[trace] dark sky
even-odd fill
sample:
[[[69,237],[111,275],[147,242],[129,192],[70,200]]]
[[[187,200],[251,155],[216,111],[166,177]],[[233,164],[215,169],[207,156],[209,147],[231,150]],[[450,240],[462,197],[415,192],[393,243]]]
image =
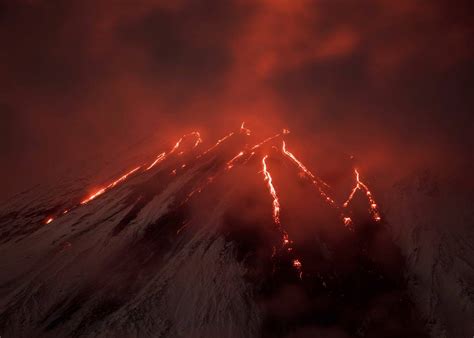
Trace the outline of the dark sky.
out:
[[[256,129],[269,130],[287,127],[293,131],[302,152],[309,145],[354,154],[375,172],[390,172],[394,178],[421,167],[443,168],[447,172],[472,167],[473,100],[474,84],[472,1],[327,0],[301,1],[288,0],[178,1],[33,0],[17,1],[3,0],[0,4],[0,143],[2,187],[1,198],[14,193],[98,154],[112,153],[151,135],[174,140],[184,130],[199,129],[211,140],[234,128],[244,119]]]

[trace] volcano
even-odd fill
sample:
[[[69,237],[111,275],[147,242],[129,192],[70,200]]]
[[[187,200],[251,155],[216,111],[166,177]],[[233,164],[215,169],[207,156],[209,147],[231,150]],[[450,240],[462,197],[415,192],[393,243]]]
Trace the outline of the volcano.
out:
[[[242,124],[240,128],[228,134],[208,147],[197,131],[186,134],[168,149],[107,179],[105,184],[92,191],[85,190],[83,178],[62,182],[58,189],[46,190],[35,188],[18,195],[3,204],[0,211],[0,272],[0,335],[7,337],[95,337],[423,337],[454,332],[441,314],[444,310],[442,297],[426,309],[422,290],[417,296],[414,278],[416,265],[407,256],[407,252],[420,250],[420,243],[401,245],[395,239],[369,182],[357,168],[349,168],[343,177],[327,179],[305,164],[286,139],[288,130],[260,138]],[[468,303],[461,311],[460,321],[465,324],[472,309]],[[425,272],[442,279],[443,269]]]

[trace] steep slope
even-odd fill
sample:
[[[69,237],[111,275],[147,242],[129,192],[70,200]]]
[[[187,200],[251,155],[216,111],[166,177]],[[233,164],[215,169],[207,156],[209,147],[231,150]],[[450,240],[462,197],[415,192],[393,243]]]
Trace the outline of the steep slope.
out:
[[[160,153],[153,159],[109,179],[107,184],[84,196],[84,181],[63,182],[56,190],[44,191],[35,189],[18,196],[2,206],[0,214],[1,243],[0,248],[0,333],[5,336],[26,337],[36,336],[187,337],[280,337],[333,336],[337,337],[426,336],[424,324],[411,299],[404,277],[406,267],[403,257],[389,235],[388,228],[369,189],[357,170],[350,189],[340,196],[319,177],[308,169],[281,141],[288,131],[283,131],[260,141],[249,142],[250,131],[243,124],[239,131],[232,132],[208,148],[203,148],[200,134],[193,132],[180,139],[170,150]]]
[[[474,260],[474,218],[471,192],[453,188],[461,186],[454,181],[450,182],[441,181],[431,172],[427,170],[413,175],[398,183],[392,190],[387,192],[384,205],[387,206],[387,217],[393,225],[390,230],[395,241],[400,247],[406,260],[408,277],[410,290],[430,327],[435,337],[463,337],[474,331]]]

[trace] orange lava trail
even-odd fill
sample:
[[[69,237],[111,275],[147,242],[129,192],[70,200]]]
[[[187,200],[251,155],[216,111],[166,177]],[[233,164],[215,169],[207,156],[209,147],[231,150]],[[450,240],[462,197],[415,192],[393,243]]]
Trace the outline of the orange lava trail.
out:
[[[334,207],[337,207],[336,202],[321,188],[320,184],[325,186],[325,187],[329,188],[328,184],[318,177],[317,177],[300,161],[286,148],[286,144],[283,140],[282,145],[282,153],[292,160],[292,162],[296,164],[301,170],[304,174],[310,178],[312,183],[317,187],[320,194],[323,199],[329,204]]]
[[[328,193],[329,185],[320,178],[314,174],[292,153],[286,148],[286,144],[283,140],[282,147],[282,153],[286,157],[300,169],[301,173],[308,177],[326,203],[337,209],[341,212],[340,216],[344,225],[348,226],[352,224],[352,220],[344,214],[344,210],[348,207],[358,190],[364,191],[370,205],[370,214],[375,221],[380,221],[381,219],[377,204],[366,184],[361,181],[358,170],[354,169],[356,179],[356,183],[351,192],[348,198],[343,204],[343,210]],[[289,133],[285,128],[283,131],[267,138],[251,147],[247,147],[236,155],[226,163],[222,171],[217,172],[210,176],[193,190],[187,196],[183,203],[185,203],[194,195],[199,193],[209,185],[213,183],[218,176],[232,169],[237,162],[245,164],[255,155],[258,149],[269,142]],[[268,154],[262,157],[262,172],[272,200],[272,214],[274,223],[281,236],[282,242],[281,248],[289,252],[293,250],[292,243],[286,231],[282,226],[280,218],[280,201],[267,165]],[[106,186],[101,188],[86,198],[77,205],[65,210],[61,214],[49,216],[44,220],[44,224],[49,224],[56,220],[56,216],[64,215],[78,207],[85,205],[128,179],[128,177],[143,168],[139,165]],[[183,135],[168,152],[162,152],[143,170],[148,171],[166,159],[172,154],[178,151],[185,139],[189,137],[195,137],[193,149],[203,142],[199,132],[193,130],[193,132]],[[211,147],[196,157],[198,158],[212,151],[237,132],[237,131],[228,134],[219,140]],[[303,275],[302,264],[298,258],[292,260],[292,267],[297,270],[300,280]],[[247,135],[251,133],[250,129],[246,128],[244,122],[241,123],[239,133]],[[187,168],[187,164],[182,164],[181,169]],[[176,168],[171,174],[176,175]],[[274,246],[274,253],[277,251]],[[181,155],[183,151],[177,154]],[[177,233],[181,231],[181,227]]]
[[[253,146],[250,150],[253,151],[257,149],[265,144],[270,141],[274,139],[279,137],[284,134],[288,134],[290,132],[286,129],[285,129],[281,132],[283,133],[279,133],[267,138],[261,142]]]
[[[379,213],[377,204],[366,184],[363,183],[360,179],[360,175],[357,169],[354,169],[354,171],[356,179],[356,184],[352,190],[347,200],[343,203],[344,208],[347,208],[354,196],[358,189],[359,190],[364,191],[369,202],[370,206],[369,210],[371,214],[373,219],[376,221],[380,221],[381,219],[380,213]]]
[[[269,192],[273,200],[273,219],[275,224],[282,235],[282,247],[288,247],[285,249],[289,252],[291,252],[293,248],[291,246],[292,241],[290,241],[288,234],[282,227],[280,219],[280,204],[279,199],[274,186],[272,177],[270,173],[266,161],[269,155],[265,155],[262,159],[262,172],[264,176],[264,180],[266,181]],[[294,259],[292,263],[294,268],[298,271],[299,278],[302,279],[302,265],[299,259]]]
[[[259,148],[270,141],[290,132],[286,129],[282,129],[284,130],[280,133],[274,135],[265,139],[259,143],[255,145],[250,148],[249,156],[246,160],[246,162],[255,154],[255,150]],[[229,161],[227,163],[227,169],[231,169],[235,164],[235,162],[245,155],[247,153],[245,151],[241,151]]]
[[[246,135],[250,135],[251,133],[250,129],[246,128],[245,126],[245,122],[242,122],[240,129],[241,134],[242,133],[245,133]]]
[[[280,204],[278,196],[274,187],[272,177],[268,169],[266,161],[269,155],[265,155],[262,159],[262,172],[264,176],[264,180],[267,182],[267,186],[269,190],[271,196],[273,200],[273,218],[274,222],[278,229],[282,234],[283,240],[282,242],[283,246],[290,244],[290,241],[287,232],[282,228],[280,220]],[[291,250],[291,248],[288,249]]]
[[[192,133],[186,134],[179,139],[176,143],[175,145],[168,154],[169,155],[173,153],[179,148],[181,144],[184,139],[190,136],[195,136],[196,138],[195,144],[194,144],[193,148],[197,147],[201,142],[202,144],[202,140],[199,132],[193,131]]]
[[[88,203],[97,197],[103,194],[110,189],[114,187],[120,183],[124,181],[131,175],[137,171],[142,167],[140,166],[139,166],[128,172],[116,180],[111,183],[106,187],[100,189],[96,192],[81,202],[82,206],[83,205]]]
[[[162,153],[158,155],[154,162],[151,163],[146,169],[147,171],[154,167],[156,165],[163,161],[166,157],[166,154],[167,153],[163,152]]]
[[[164,160],[171,154],[175,152],[180,146],[184,139],[191,136],[195,136],[196,140],[193,146],[193,149],[197,147],[201,142],[202,144],[202,139],[199,132],[195,131],[184,135],[177,141],[173,147],[168,153],[164,152],[160,153],[156,158],[145,170],[147,171],[151,169],[158,164]],[[102,195],[110,189],[116,186],[127,179],[131,175],[143,167],[139,166],[125,174],[105,187],[101,188],[80,202],[79,206],[84,205],[88,203],[98,197]],[[50,216],[45,222],[45,224],[49,224],[56,219]],[[71,209],[67,209],[62,212],[62,216],[68,213]]]
[[[282,146],[282,150],[283,154],[287,156],[291,161],[297,165],[306,176],[308,176],[313,184],[317,188],[320,195],[326,203],[328,203],[332,208],[340,209],[339,205],[335,201],[334,199],[330,197],[328,193],[323,190],[321,186],[322,185],[329,187],[324,181],[317,177],[300,161],[296,158],[294,154],[289,151],[286,147],[286,144],[283,140]],[[352,224],[352,220],[349,216],[348,218],[344,213],[340,213],[340,217],[345,227],[350,227]],[[351,194],[350,200],[357,189],[357,188],[354,188]],[[348,206],[344,204],[344,207]]]
[[[217,141],[216,144],[215,144],[211,147],[198,156],[197,158],[199,158],[208,153],[216,148],[223,142],[235,134],[234,133],[233,131]]]
[[[181,145],[184,139],[191,136],[195,136],[196,140],[192,148],[196,148],[202,141],[201,137],[199,132],[194,131],[192,132],[184,135],[177,141],[173,147],[168,153],[164,152],[160,153],[156,158],[145,170],[147,171],[151,169],[158,164],[163,161],[170,155],[174,153]]]
[[[290,158],[293,162],[297,164],[302,171],[312,179],[317,181],[327,187],[330,188],[330,186],[321,179],[317,177],[309,170],[302,163],[302,162],[297,159],[291,152],[287,150],[286,145],[286,144],[283,140],[282,145],[282,150],[284,154]]]
[[[265,180],[266,181],[271,195],[273,199],[273,216],[274,222],[278,225],[280,225],[280,205],[278,197],[275,189],[273,183],[271,175],[268,170],[266,162],[268,155],[265,155],[262,160],[263,169],[263,173]]]
[[[302,265],[299,259],[294,259],[292,265],[293,263],[293,267],[297,270],[299,274],[299,278],[302,279],[303,272],[302,271]]]
[[[251,152],[247,158],[243,163],[244,165],[248,163],[248,162],[255,154],[255,152]]]
[[[191,134],[194,134],[197,138],[193,147],[194,148],[196,148],[199,144],[203,142],[203,141],[201,137],[199,132],[194,132]]]
[[[226,169],[229,170],[233,167],[235,162],[241,157],[245,154],[244,151],[240,151],[239,153],[230,160],[228,161],[226,165]]]

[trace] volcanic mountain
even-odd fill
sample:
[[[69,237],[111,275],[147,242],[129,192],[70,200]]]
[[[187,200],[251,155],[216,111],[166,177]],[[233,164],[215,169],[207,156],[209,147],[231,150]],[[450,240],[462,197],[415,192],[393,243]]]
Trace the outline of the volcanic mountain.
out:
[[[6,337],[259,337],[421,337],[463,332],[464,328],[452,329],[454,322],[445,322],[442,312],[448,307],[443,297],[428,306],[423,291],[415,292],[430,272],[434,280],[443,281],[444,268],[419,269],[411,254],[423,252],[422,241],[396,241],[366,177],[356,168],[350,168],[344,178],[326,180],[306,165],[286,140],[288,129],[261,139],[243,125],[208,147],[198,132],[186,134],[167,150],[108,179],[104,185],[87,194],[82,178],[64,182],[55,189],[45,190],[35,188],[18,195],[3,204],[0,210],[0,335]],[[460,308],[452,307],[459,321],[465,324],[472,310],[472,301]],[[415,226],[405,232],[421,231]],[[439,284],[431,289],[441,292]],[[461,278],[460,288],[467,278]]]

